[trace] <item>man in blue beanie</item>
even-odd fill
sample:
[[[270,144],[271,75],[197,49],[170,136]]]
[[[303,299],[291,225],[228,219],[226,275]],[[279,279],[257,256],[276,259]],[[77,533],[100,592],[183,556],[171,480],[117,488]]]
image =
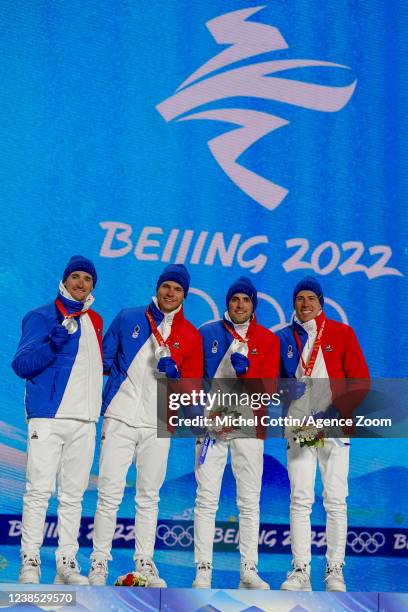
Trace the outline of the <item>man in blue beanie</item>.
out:
[[[187,378],[201,379],[203,366],[202,343],[199,332],[183,316],[183,302],[189,291],[190,277],[184,265],[172,264],[167,266],[159,277],[156,286],[156,294],[148,306],[124,309],[114,319],[103,340],[104,370],[109,376],[103,395],[102,411],[104,416],[98,485],[98,500],[94,523],[92,563],[89,579],[91,585],[102,585],[106,583],[118,508],[123,497],[127,472],[133,461],[137,470],[134,569],[143,575],[148,587],[165,587],[166,583],[160,576],[153,560],[158,511],[159,493],[165,477],[170,439],[157,437],[157,378],[158,372],[170,379]]]
[[[218,506],[222,479],[229,453],[237,486],[237,503],[239,510],[240,551],[241,557],[239,588],[269,589],[269,585],[258,575],[259,504],[263,466],[264,431],[257,426],[250,437],[217,438],[213,445],[208,446],[208,440],[198,440],[196,463],[197,494],[195,507],[194,534],[195,560],[197,568],[196,577],[192,586],[196,588],[211,588],[213,544],[215,529],[215,517]],[[257,306],[257,291],[249,278],[241,277],[228,288],[226,296],[227,309],[222,320],[203,325],[200,329],[204,345],[204,374],[206,378],[261,378],[277,379],[279,368],[279,343],[277,337],[270,331],[258,324],[254,313]],[[248,416],[253,418],[252,410]]]
[[[25,407],[28,421],[27,470],[26,490],[23,503],[21,551],[22,563],[19,578],[20,583],[38,583],[40,579],[40,550],[43,540],[45,519],[49,498],[55,489],[55,481],[58,476],[58,547],[56,551],[57,574],[55,582],[59,584],[88,584],[88,579],[81,575],[76,559],[83,495],[87,487],[94,454],[95,436],[95,425],[100,413],[102,385],[102,359],[101,354],[102,318],[90,308],[94,300],[91,292],[97,283],[97,275],[93,263],[83,256],[75,255],[69,261],[64,271],[56,301],[31,311],[24,317],[21,338],[12,366],[17,375],[26,379]]]
[[[307,276],[296,285],[293,293],[294,319],[290,325],[279,331],[281,356],[281,377],[288,379],[295,379],[293,385],[288,385],[291,395],[290,412],[294,414],[309,405],[317,412],[342,401],[337,392],[341,379],[369,379],[369,373],[362,351],[352,328],[342,323],[326,318],[323,311],[324,301],[322,288],[315,278]],[[327,562],[325,580],[327,591],[345,591],[346,587],[342,570],[344,563],[347,532],[347,512],[346,499],[348,491],[349,442],[347,438],[323,438],[318,436],[308,444],[300,446],[300,436],[289,433],[287,454],[288,472],[291,488],[290,517],[293,568],[281,586],[281,590],[300,591],[311,591],[310,573],[311,551],[311,534],[310,517],[314,496],[316,468],[319,464],[323,485],[323,501],[327,516],[326,530],[327,548]],[[346,407],[349,411],[353,406],[350,400]],[[310,378],[315,379],[313,386]]]

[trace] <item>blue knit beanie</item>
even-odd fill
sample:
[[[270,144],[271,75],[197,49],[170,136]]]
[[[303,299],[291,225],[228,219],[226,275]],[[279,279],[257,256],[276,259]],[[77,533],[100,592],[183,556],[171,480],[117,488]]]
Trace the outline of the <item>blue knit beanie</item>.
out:
[[[251,299],[253,305],[253,309],[255,312],[257,305],[258,301],[257,296],[257,291],[251,281],[248,277],[242,276],[233,283],[228,290],[226,297],[226,304],[228,309],[230,299],[237,293],[242,293],[246,295]]]
[[[190,276],[188,271],[186,267],[182,264],[169,264],[164,270],[158,279],[156,287],[156,292],[161,284],[166,281],[170,280],[180,284],[184,291],[184,297],[187,297],[188,292],[190,283]]]
[[[65,282],[68,277],[72,272],[81,271],[89,273],[92,277],[93,281],[93,286],[95,287],[97,280],[97,274],[93,262],[85,257],[78,255],[73,255],[70,259],[63,273],[62,281]]]
[[[306,276],[300,281],[298,283],[295,287],[293,294],[293,305],[295,308],[295,303],[296,297],[299,292],[304,290],[308,290],[316,294],[322,307],[324,306],[324,298],[322,288],[318,281],[314,277],[310,276]]]

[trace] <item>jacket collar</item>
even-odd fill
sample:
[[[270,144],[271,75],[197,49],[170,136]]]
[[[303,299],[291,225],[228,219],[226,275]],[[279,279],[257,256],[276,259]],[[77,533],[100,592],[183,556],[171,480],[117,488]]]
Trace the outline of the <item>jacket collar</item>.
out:
[[[315,318],[308,322],[304,323],[299,322],[295,314],[293,319],[292,324],[293,329],[297,331],[300,335],[307,334],[312,332],[316,332],[320,327],[322,323],[325,318],[324,312],[322,310]]]
[[[171,323],[178,323],[184,319],[183,304],[182,304],[175,310],[170,313],[165,314],[159,309],[156,296],[154,296],[151,301],[148,307],[151,314],[157,326],[166,318],[166,322]]]
[[[59,292],[57,297],[62,304],[69,313],[78,312],[82,310],[88,310],[93,303],[95,299],[90,293],[84,302],[78,301],[74,299],[68,291],[65,286],[61,281],[59,285]]]
[[[253,330],[256,325],[256,317],[254,313],[252,314],[248,325],[248,321],[242,324],[237,324],[233,323],[229,315],[228,310],[225,310],[223,317],[223,321],[227,323],[228,325],[233,326],[237,333],[243,337],[247,336],[249,337],[253,331]]]

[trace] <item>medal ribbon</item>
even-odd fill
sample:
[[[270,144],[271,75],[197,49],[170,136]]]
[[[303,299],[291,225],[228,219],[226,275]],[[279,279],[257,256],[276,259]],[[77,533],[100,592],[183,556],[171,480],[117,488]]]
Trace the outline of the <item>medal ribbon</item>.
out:
[[[312,373],[322,341],[322,338],[325,326],[325,318],[323,320],[317,334],[310,357],[307,364],[305,362],[302,355],[302,350],[301,341],[297,330],[294,330],[294,334],[296,342],[298,348],[303,369],[304,369],[304,375],[310,377]]]
[[[157,326],[151,313],[150,312],[149,308],[147,308],[146,313],[145,313],[149,323],[152,332],[157,342],[160,347],[166,346],[168,348],[162,336],[158,330]]]
[[[242,343],[247,343],[249,342],[249,338],[248,336],[244,338],[237,333],[236,330],[225,321],[223,321],[223,324],[226,330],[232,335],[234,339]]]
[[[78,317],[87,312],[87,309],[77,312],[69,313],[61,302],[58,297],[55,301],[56,306],[59,311],[64,317],[64,318],[69,319],[73,318]]]
[[[202,443],[202,447],[200,453],[199,460],[199,464],[202,465],[204,464],[209,447],[214,443],[214,441],[211,437],[208,432],[207,432],[204,439]]]

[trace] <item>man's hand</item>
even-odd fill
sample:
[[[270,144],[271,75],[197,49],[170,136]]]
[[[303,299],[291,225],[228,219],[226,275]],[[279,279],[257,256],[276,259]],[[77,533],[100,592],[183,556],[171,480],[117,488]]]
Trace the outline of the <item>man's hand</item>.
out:
[[[237,375],[237,376],[241,376],[245,374],[249,367],[249,361],[247,357],[237,352],[231,354],[230,360],[231,358],[231,363]]]
[[[170,357],[162,357],[158,362],[157,366],[157,370],[165,374],[167,378],[176,379],[180,378],[180,373],[174,360]]]
[[[294,378],[288,378],[280,381],[280,391],[283,395],[283,399],[286,399],[291,401],[299,399],[303,396],[306,390],[306,384],[303,382]]]
[[[50,339],[51,349],[56,353],[62,352],[63,346],[69,341],[69,335],[67,329],[60,324],[56,324],[51,330],[50,335]]]

